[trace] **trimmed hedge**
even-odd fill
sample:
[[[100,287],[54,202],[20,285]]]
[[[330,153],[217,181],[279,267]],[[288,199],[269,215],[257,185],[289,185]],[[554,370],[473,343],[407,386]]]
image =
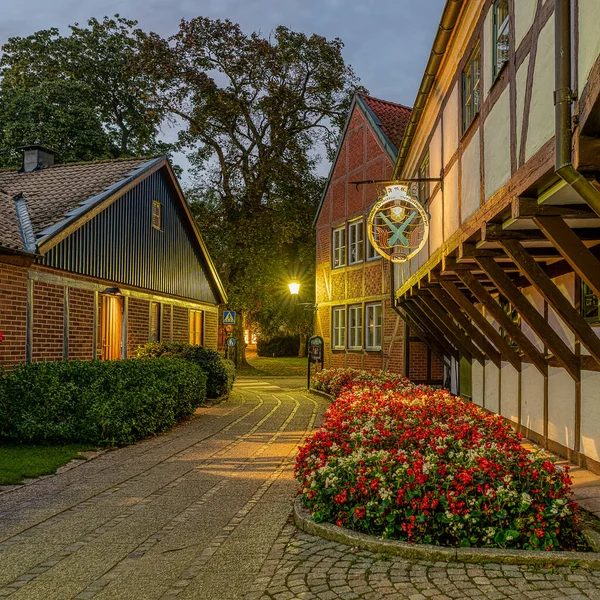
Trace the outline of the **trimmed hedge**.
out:
[[[297,357],[299,352],[300,340],[298,335],[292,336],[280,335],[267,339],[259,339],[257,343],[257,355],[263,357]]]
[[[232,361],[222,358],[216,351],[197,345],[192,345],[187,343],[173,342],[168,343],[160,342],[152,342],[137,348],[136,358],[181,358],[200,366],[207,375],[207,397],[212,398],[217,398],[231,391],[235,378],[235,367]]]
[[[124,360],[120,361],[78,361],[25,364],[0,377],[0,436],[5,439],[36,443],[59,442],[85,442],[104,445],[113,445],[130,443],[169,428],[193,412],[206,398],[206,375],[199,367],[184,360],[157,360],[153,361]]]

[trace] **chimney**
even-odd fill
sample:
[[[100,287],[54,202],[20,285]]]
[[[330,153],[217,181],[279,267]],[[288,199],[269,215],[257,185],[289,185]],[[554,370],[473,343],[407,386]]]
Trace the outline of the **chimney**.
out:
[[[48,167],[54,165],[54,158],[55,152],[40,145],[30,145],[17,148],[23,153],[23,164],[20,172],[30,172]]]

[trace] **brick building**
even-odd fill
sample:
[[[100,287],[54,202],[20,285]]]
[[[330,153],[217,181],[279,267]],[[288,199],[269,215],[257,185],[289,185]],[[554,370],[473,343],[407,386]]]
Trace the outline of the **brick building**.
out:
[[[226,301],[225,293],[167,158],[101,161],[83,164],[53,165],[53,155],[40,147],[24,148],[24,167],[19,171],[0,171],[0,367],[8,367],[22,362],[93,358],[114,359],[132,356],[138,346],[152,340],[193,342],[217,349],[218,305]]]
[[[443,376],[441,364],[424,343],[411,335],[403,320],[391,306],[390,263],[375,252],[366,235],[366,216],[377,195],[376,186],[355,186],[352,181],[391,179],[399,143],[411,113],[408,107],[356,93],[350,108],[348,117],[315,219],[317,244],[316,253],[316,333],[325,339],[325,366],[343,366],[371,369],[383,369],[403,373],[415,380],[439,384]]]

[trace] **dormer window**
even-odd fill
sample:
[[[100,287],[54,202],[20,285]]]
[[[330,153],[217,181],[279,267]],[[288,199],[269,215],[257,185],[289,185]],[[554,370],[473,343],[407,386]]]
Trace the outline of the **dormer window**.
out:
[[[154,199],[152,209],[152,227],[158,230],[162,230],[162,204]]]

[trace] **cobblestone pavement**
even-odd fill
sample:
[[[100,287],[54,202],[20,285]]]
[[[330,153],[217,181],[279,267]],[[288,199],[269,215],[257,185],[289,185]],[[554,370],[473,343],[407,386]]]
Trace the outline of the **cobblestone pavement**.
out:
[[[199,409],[197,418],[163,435],[111,452],[52,477],[0,494],[0,600],[83,600],[94,598],[101,600],[259,600],[389,598],[600,598],[600,572],[564,569],[541,571],[509,566],[429,563],[392,559],[361,552],[297,532],[289,521],[296,487],[293,477],[293,463],[298,444],[318,425],[327,402],[302,390],[303,379],[243,380],[238,381],[230,399],[221,405]]]

